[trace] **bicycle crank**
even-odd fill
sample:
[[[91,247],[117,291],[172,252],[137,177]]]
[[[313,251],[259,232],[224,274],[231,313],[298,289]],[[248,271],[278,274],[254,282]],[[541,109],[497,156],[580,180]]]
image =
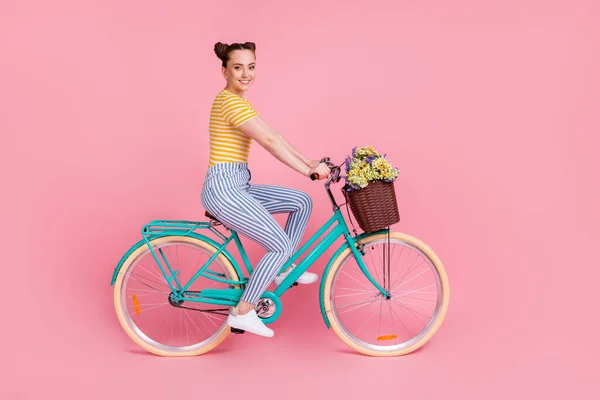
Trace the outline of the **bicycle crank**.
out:
[[[275,313],[276,309],[275,303],[271,299],[267,298],[260,298],[255,307],[256,312],[259,317],[264,319],[272,317]]]

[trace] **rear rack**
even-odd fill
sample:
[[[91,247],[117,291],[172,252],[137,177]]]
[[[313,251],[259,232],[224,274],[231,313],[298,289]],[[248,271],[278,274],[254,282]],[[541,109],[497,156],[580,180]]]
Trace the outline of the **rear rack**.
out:
[[[186,236],[190,235],[197,229],[208,229],[224,241],[228,238],[213,227],[217,224],[213,222],[205,222],[182,220],[153,220],[142,227],[142,234],[146,240],[147,239],[157,236],[169,235]]]

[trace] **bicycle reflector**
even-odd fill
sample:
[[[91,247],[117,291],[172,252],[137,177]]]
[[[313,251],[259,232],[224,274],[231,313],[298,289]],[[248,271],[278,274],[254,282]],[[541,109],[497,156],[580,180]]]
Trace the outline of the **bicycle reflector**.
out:
[[[391,334],[393,335],[389,335],[381,336],[377,337],[377,340],[389,340],[396,339],[397,337],[397,335]]]
[[[139,315],[140,313],[140,306],[136,295],[133,295],[132,297],[135,310],[136,314]]]

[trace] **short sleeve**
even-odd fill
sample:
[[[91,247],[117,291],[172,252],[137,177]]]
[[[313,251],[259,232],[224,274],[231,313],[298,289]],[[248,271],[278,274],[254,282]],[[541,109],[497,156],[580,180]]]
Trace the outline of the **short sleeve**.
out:
[[[258,114],[250,104],[249,102],[243,100],[242,98],[234,96],[230,96],[222,104],[221,110],[224,120],[236,127],[238,127],[249,120],[257,116]]]

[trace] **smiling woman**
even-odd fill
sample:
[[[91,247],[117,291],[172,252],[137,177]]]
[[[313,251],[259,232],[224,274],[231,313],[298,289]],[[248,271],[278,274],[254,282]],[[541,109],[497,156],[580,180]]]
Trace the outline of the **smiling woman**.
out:
[[[229,45],[220,42],[215,44],[215,52],[222,61],[223,74],[227,80],[228,86],[235,94],[243,96],[244,91],[248,89],[250,84],[254,81],[256,64],[255,57],[256,46],[253,42],[240,43],[236,43]],[[230,60],[230,54],[239,49],[238,53],[242,56],[241,59],[236,58],[235,62],[230,63],[228,69],[228,64]],[[248,62],[245,66],[243,61]],[[243,51],[248,49],[250,52]]]
[[[312,209],[312,201],[306,193],[298,190],[279,186],[250,184],[251,174],[247,164],[252,141],[256,141],[279,161],[307,177],[315,174],[320,179],[328,178],[330,171],[327,165],[307,158],[290,144],[285,137],[268,126],[245,97],[245,93],[256,79],[256,45],[251,42],[228,44],[219,42],[214,45],[215,54],[222,62],[222,72],[227,84],[217,95],[211,108],[209,125],[210,145],[209,164],[201,194],[202,204],[209,213],[227,227],[233,229],[264,247],[267,251],[254,270],[238,305],[232,309],[227,321],[231,327],[269,337],[273,336],[273,331],[264,324],[257,314],[255,308],[261,296],[273,280],[278,286],[294,267],[280,273],[283,265],[296,250],[304,234]],[[301,284],[315,283],[319,277],[315,273],[305,272],[296,281]],[[281,228],[273,217],[273,213],[290,213],[285,228]]]

